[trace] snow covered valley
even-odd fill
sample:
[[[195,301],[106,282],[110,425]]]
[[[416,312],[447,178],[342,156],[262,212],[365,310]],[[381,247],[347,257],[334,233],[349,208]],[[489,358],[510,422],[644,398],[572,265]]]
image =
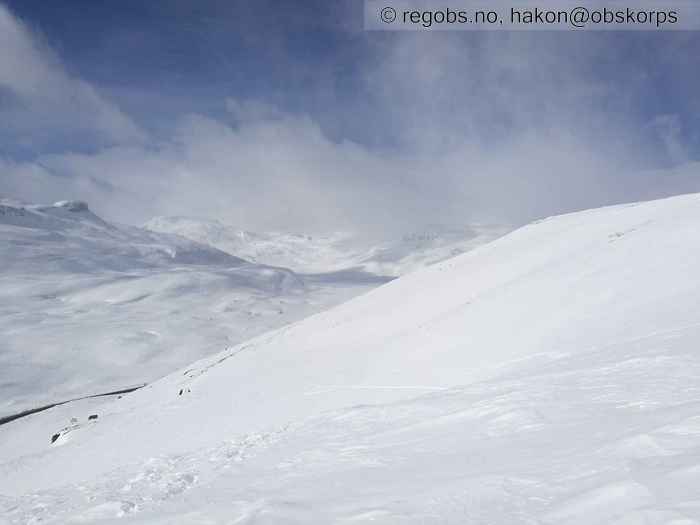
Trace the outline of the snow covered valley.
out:
[[[200,340],[209,325],[231,337],[232,319],[213,315],[195,326],[162,325],[162,335],[193,352],[191,363],[122,398],[78,401],[0,426],[0,519],[10,523],[86,523],[193,524],[276,523],[674,524],[700,523],[700,283],[700,195],[687,195],[663,200],[604,208],[550,218],[534,223],[459,256],[407,274],[333,308],[251,338],[241,336],[222,353],[194,355],[213,339]],[[223,282],[245,278],[248,288],[289,295],[308,284],[294,272],[253,265],[202,245],[188,244],[168,253],[191,253],[196,247],[208,261],[205,279],[200,266],[182,263],[172,279],[206,291],[193,304],[214,310],[225,301]],[[159,274],[139,277],[148,297],[136,300],[112,281],[88,288],[87,314],[119,320],[96,305],[141,305],[129,318],[164,315],[148,305],[149,297],[171,298],[157,303],[180,309],[170,281]],[[46,294],[31,261],[37,256],[14,249],[10,266],[26,270],[28,277],[10,295],[15,298]],[[32,333],[33,319],[18,320],[24,310],[14,304],[13,323],[3,311],[3,345]],[[132,259],[143,261],[128,272],[149,272],[160,266],[160,255],[149,249]],[[68,280],[59,297],[79,296],[83,288]],[[133,347],[122,341],[110,359],[118,360]],[[15,367],[31,383],[36,366],[23,369],[19,358]],[[131,324],[124,318],[109,329],[115,335]],[[73,213],[62,209],[31,211],[38,214]],[[54,338],[65,345],[54,321]]]
[[[181,366],[259,334],[297,320],[341,302],[387,281],[387,277],[358,272],[302,276],[284,268],[255,264],[216,249],[176,236],[107,223],[91,212],[84,203],[66,202],[51,206],[27,205],[4,199],[0,203],[0,336],[0,417],[42,405],[133,386],[152,381]]]
[[[476,224],[459,228],[433,225],[421,231],[406,233],[400,236],[376,239],[356,234],[339,232],[325,235],[304,235],[275,232],[262,233],[239,230],[218,221],[184,217],[156,217],[145,225],[146,229],[157,232],[175,234],[244,258],[250,261],[289,268],[300,273],[325,273],[352,270],[387,276],[399,276],[469,251],[474,248],[502,236],[513,229],[509,226],[494,224]]]

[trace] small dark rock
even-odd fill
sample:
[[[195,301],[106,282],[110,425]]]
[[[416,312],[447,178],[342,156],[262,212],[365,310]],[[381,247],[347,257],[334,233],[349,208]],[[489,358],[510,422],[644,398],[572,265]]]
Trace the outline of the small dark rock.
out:
[[[98,419],[98,415],[94,414],[88,417],[88,420],[96,420]]]
[[[56,442],[56,440],[60,437],[60,433],[57,433],[52,436],[51,441],[52,444]]]

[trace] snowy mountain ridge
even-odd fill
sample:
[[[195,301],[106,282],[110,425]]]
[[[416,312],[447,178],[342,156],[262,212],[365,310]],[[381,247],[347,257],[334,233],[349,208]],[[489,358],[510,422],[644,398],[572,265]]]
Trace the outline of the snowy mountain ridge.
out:
[[[245,261],[209,246],[202,245],[173,235],[157,234],[129,226],[116,226],[108,223],[90,211],[87,204],[79,201],[62,201],[52,205],[26,205],[7,199],[0,199],[0,232],[13,249],[0,251],[0,262],[5,272],[15,270],[28,273],[52,271],[80,271],[84,272],[170,266],[174,264],[197,265],[241,266]],[[93,256],[93,261],[80,258]],[[41,245],[44,253],[36,253]],[[47,264],[48,259],[52,259],[52,265]]]
[[[220,222],[188,217],[155,217],[144,226],[147,230],[175,234],[219,249],[255,262],[290,268],[301,273],[327,272],[354,269],[378,275],[398,276],[468,251],[507,233],[511,228],[499,225],[474,224],[461,228],[447,227],[439,225],[428,226],[424,231],[407,233],[395,239],[377,240],[346,232],[339,232],[323,235],[311,235],[276,232],[259,233],[240,230]]]

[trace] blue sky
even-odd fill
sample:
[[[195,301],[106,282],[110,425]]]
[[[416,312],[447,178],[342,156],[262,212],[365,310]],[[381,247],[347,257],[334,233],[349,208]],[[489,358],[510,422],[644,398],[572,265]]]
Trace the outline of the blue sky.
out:
[[[86,199],[106,217],[135,224],[158,214],[198,215],[221,219],[249,229],[325,229],[406,230],[437,222],[462,223],[480,219],[520,223],[549,214],[700,189],[697,164],[700,141],[700,39],[696,32],[542,33],[402,33],[362,31],[362,2],[206,1],[74,1],[0,0],[0,120],[0,194],[30,200]]]

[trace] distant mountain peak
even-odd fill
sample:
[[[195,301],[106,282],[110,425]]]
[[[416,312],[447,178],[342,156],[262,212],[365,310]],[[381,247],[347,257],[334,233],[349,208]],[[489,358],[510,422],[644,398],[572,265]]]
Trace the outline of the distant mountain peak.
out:
[[[83,212],[90,211],[88,205],[85,201],[77,200],[61,200],[53,204],[53,207],[66,209],[71,212]]]

